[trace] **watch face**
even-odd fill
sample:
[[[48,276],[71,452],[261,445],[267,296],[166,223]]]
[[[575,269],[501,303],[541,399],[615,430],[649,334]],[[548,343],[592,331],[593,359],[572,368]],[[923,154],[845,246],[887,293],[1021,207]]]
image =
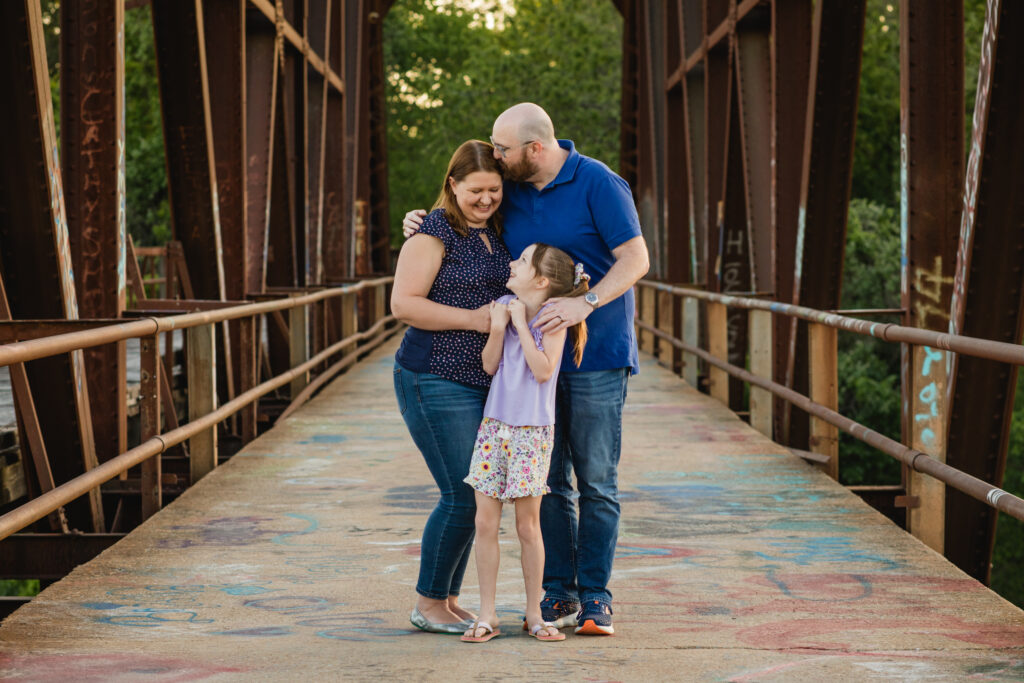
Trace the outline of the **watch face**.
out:
[[[595,293],[591,292],[587,292],[584,296],[586,302],[592,305],[596,305],[598,301],[598,297]]]

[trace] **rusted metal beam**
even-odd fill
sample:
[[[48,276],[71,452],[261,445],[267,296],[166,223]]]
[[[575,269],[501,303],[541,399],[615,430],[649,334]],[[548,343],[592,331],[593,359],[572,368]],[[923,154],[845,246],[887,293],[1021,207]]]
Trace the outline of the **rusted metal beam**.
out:
[[[245,292],[262,292],[265,285],[267,254],[266,249],[270,210],[270,188],[272,181],[273,132],[275,127],[277,72],[275,67],[278,48],[273,24],[269,24],[257,13],[250,9],[246,16],[246,36],[245,40],[246,60],[246,183],[247,187],[245,260],[248,264],[246,269]]]
[[[665,277],[672,282],[690,282],[692,278],[692,261],[690,223],[691,211],[689,192],[687,135],[686,118],[686,100],[683,84],[680,80],[665,87],[665,159],[662,165],[665,185],[666,220],[665,231]],[[673,71],[682,62],[684,37],[682,0],[675,0],[667,5],[665,56],[667,71]]]
[[[771,144],[772,101],[771,84],[771,10],[766,6],[750,13],[738,23],[735,46],[735,76],[737,83],[736,93],[739,112],[739,130],[732,133],[740,136],[742,146],[743,184],[746,200],[746,214],[750,246],[751,266],[750,289],[762,291],[773,291],[775,280],[774,264],[775,238],[772,216],[772,172],[773,164]]]
[[[337,282],[354,274],[350,267],[351,223],[348,219],[351,209],[347,203],[349,182],[345,179],[348,166],[346,159],[348,125],[346,121],[346,95],[330,90],[326,105],[326,128],[333,133],[325,137],[323,184],[323,229],[322,252],[324,271],[324,282]],[[342,67],[347,14],[339,0],[331,0],[333,5],[330,21],[329,39],[330,43],[329,58],[332,68],[340,71]]]
[[[200,299],[226,299],[221,229],[218,214],[218,190],[214,156],[213,129],[209,91],[202,0],[153,0],[152,7],[155,45],[162,106],[169,200],[175,236],[182,244],[190,269],[191,280]]]
[[[224,275],[224,299],[242,299],[247,288],[247,269],[258,265],[258,261],[252,264],[246,259],[248,234],[245,223],[247,216],[246,146],[245,67],[246,61],[245,38],[245,0],[203,0],[203,25],[211,28],[204,32],[210,93],[217,93],[210,100],[210,115],[217,186],[217,194]],[[233,397],[239,380],[233,360],[238,354],[235,341],[239,333],[237,325],[227,324],[218,329],[221,342],[216,346],[219,357],[217,364],[219,393],[224,401]]]
[[[948,329],[962,202],[964,131],[963,3],[928,3],[921,0],[902,0],[900,7],[901,176],[902,298],[905,325],[938,331]],[[945,462],[946,402],[949,359],[947,352],[926,346],[902,347],[903,430],[905,443]],[[938,552],[943,552],[945,528],[945,485],[909,470],[906,493],[919,499],[920,504],[907,511],[908,530]]]
[[[719,260],[720,266],[717,279],[721,292],[745,292],[751,290],[752,274],[751,240],[746,188],[738,86],[738,78],[734,75],[731,79],[731,93],[728,104],[728,115],[729,127],[726,133],[726,144],[727,154],[719,235]],[[748,316],[744,310],[734,309],[728,312],[728,361],[734,365],[745,366],[748,351]],[[731,377],[729,392],[730,406],[734,411],[745,410],[743,386],[741,381]]]
[[[283,51],[278,49],[275,67],[276,79],[271,158],[272,164],[268,212],[267,245],[267,264],[265,286],[298,286],[298,275],[296,231],[300,227],[296,225],[294,159],[294,127],[285,119],[289,116],[287,102],[290,97],[286,92],[294,86]]]
[[[0,263],[12,318],[78,318],[78,309],[53,114],[39,0],[20,0],[0,4],[0,26],[5,26],[5,48],[0,53],[0,91],[8,94],[7,106],[0,107],[0,129],[17,132],[8,136],[0,164]],[[41,432],[46,435],[54,481],[60,483],[97,466],[83,353],[77,350],[68,356],[49,358],[26,366],[28,383],[35,390],[46,386],[47,410],[38,415]],[[67,507],[69,523],[75,528],[88,531],[103,531],[103,510],[98,492]]]
[[[328,88],[323,78],[314,70],[306,69],[306,125],[307,135],[306,172],[308,180],[308,190],[306,198],[308,221],[307,233],[306,284],[317,284],[323,282],[323,205],[324,155],[328,130],[326,121]],[[323,55],[329,56],[330,3],[325,0],[311,2],[308,7],[307,41]]]
[[[845,240],[845,231],[852,173],[853,152],[866,0],[850,0],[846,2],[821,2],[815,4],[804,144],[799,216],[796,243],[793,301],[812,308],[834,309],[839,307]],[[786,384],[799,390],[806,385],[807,353],[805,330],[794,323],[788,340],[790,345]],[[804,447],[807,437],[807,417],[794,411],[789,421],[788,440],[793,447]]]
[[[960,236],[952,298],[951,331],[1019,345],[1024,327],[1024,226],[1024,197],[1018,181],[1024,171],[1024,139],[1018,115],[1024,108],[1024,44],[1018,39],[1024,29],[1024,3],[990,0],[983,34],[973,130],[966,172]],[[947,463],[998,486],[1003,479],[1018,367],[957,356],[953,360],[949,390],[950,417],[947,438]],[[946,500],[945,556],[980,581],[988,582],[997,515],[990,508],[956,492],[949,491]]]
[[[703,202],[705,234],[704,245],[705,282],[709,291],[721,291],[721,266],[720,259],[721,225],[719,219],[719,203],[725,199],[726,173],[730,96],[732,84],[731,51],[726,47],[720,46],[707,54],[704,84],[704,143],[703,164],[704,198]]]
[[[650,252],[651,271],[661,277],[667,277],[667,260],[664,217],[666,199],[665,190],[666,137],[665,128],[665,97],[664,92],[665,72],[664,59],[665,29],[664,3],[640,0],[633,5],[637,14],[638,66],[637,129],[638,155],[637,183],[633,188],[643,233]]]
[[[771,111],[772,130],[771,134],[772,182],[773,261],[775,265],[774,291],[776,299],[791,303],[794,283],[797,227],[799,214],[808,81],[810,65],[812,0],[774,0],[772,4],[771,79],[772,106]],[[790,347],[790,321],[777,315],[774,322],[773,379],[784,384],[789,361]],[[783,423],[787,403],[776,397],[773,414],[775,438],[789,444]]]
[[[210,92],[217,96],[210,98],[210,116],[216,177],[216,193],[223,253],[224,295],[227,299],[241,299],[248,290],[248,268],[259,267],[259,261],[251,262],[246,258],[248,254],[246,220],[247,193],[246,170],[246,61],[245,0],[203,0],[203,25],[210,30],[203,32]]]
[[[366,54],[366,97],[365,101],[367,129],[366,167],[362,171],[369,182],[366,197],[370,211],[368,219],[368,247],[371,251],[372,270],[365,274],[391,272],[391,259],[389,217],[389,202],[387,152],[387,109],[385,97],[386,85],[383,58],[383,20],[390,3],[383,0],[369,0],[368,10],[364,19],[366,23],[362,34],[366,41],[361,48]]]
[[[140,339],[140,392],[139,396],[140,416],[140,441],[144,443],[161,433],[161,405],[163,398],[160,385],[161,376],[159,369],[161,362],[159,355],[159,335],[155,334]],[[161,454],[158,453],[141,462],[141,480],[140,484],[141,504],[141,520],[146,520],[162,508],[161,467]]]
[[[88,318],[117,318],[125,306],[125,236],[124,15],[123,0],[69,3],[61,8],[61,138],[65,204],[80,316]],[[91,391],[91,413],[98,460],[103,461],[123,452],[127,444],[125,346],[120,344],[92,349],[85,355],[86,375]]]
[[[637,0],[623,0],[619,8],[623,16],[622,53],[622,68],[620,108],[620,159],[619,175],[628,183],[636,198],[635,190],[638,179],[638,158],[639,142],[638,138],[639,82],[639,46],[638,33],[639,29],[635,7]]]

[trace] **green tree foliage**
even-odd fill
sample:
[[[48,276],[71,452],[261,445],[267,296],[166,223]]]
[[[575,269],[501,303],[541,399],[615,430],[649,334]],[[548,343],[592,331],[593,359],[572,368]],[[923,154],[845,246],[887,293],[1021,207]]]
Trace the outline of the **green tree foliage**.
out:
[[[868,0],[865,23],[852,186],[852,196],[867,199],[885,206],[897,206],[899,201],[899,117],[900,113],[898,0]]]
[[[148,4],[125,13],[126,163],[126,217],[129,231],[137,245],[162,245],[172,237],[168,199],[161,110],[150,8]]]
[[[392,234],[399,245],[401,216],[411,208],[428,208],[436,199],[448,160],[456,147],[467,139],[488,139],[494,118],[507,107],[521,101],[533,101],[547,109],[555,124],[557,136],[572,138],[582,152],[618,167],[622,19],[609,0],[520,0],[514,3],[497,1],[468,10],[463,3],[440,0],[402,0],[392,8],[384,24],[389,124],[388,150]]]
[[[847,309],[900,307],[900,250],[898,214],[894,208],[883,206],[866,199],[855,199],[851,201],[848,219],[842,307]],[[898,345],[851,333],[840,333],[838,366],[839,388],[839,412],[891,438],[900,440],[900,349]],[[846,485],[869,484],[898,484],[900,480],[900,464],[892,458],[877,451],[843,432],[840,441],[840,480]]]
[[[992,564],[991,587],[1001,595],[1019,606],[1024,607],[1024,529],[1024,523],[1000,512],[997,525],[996,538]],[[1011,429],[1006,468],[1002,488],[1018,497],[1024,497],[1024,376],[1018,375],[1014,414]]]

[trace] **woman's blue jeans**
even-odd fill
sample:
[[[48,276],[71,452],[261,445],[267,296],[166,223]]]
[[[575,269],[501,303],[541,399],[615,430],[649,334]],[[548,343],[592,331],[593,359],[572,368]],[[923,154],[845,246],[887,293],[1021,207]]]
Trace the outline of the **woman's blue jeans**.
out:
[[[543,584],[546,598],[584,602],[595,599],[610,606],[612,596],[608,587],[617,540],[620,511],[617,484],[617,470],[621,449],[622,414],[630,368],[610,370],[560,373],[556,398],[556,418],[554,444],[548,482],[551,492],[543,498],[540,517],[546,557]],[[572,479],[574,472],[579,495],[579,516],[577,521]]]
[[[487,388],[466,386],[432,374],[412,372],[396,364],[394,368],[394,382],[397,399],[402,416],[440,491],[441,497],[428,519],[422,536],[419,579],[415,588],[420,595],[439,600],[458,595],[471,550],[475,531],[475,491],[462,480],[468,473],[476,435],[482,418],[488,392]]]

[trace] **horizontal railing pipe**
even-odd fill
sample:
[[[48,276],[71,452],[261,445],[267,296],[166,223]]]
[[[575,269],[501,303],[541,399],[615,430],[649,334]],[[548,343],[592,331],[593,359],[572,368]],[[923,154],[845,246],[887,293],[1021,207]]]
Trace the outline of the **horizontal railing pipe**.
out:
[[[254,401],[289,382],[324,361],[344,347],[367,339],[395,320],[394,316],[387,316],[365,331],[353,334],[337,342],[301,364],[240,394],[214,411],[168,432],[156,436],[16,508],[0,517],[0,540],[31,524],[153,456],[161,453],[224,420]],[[195,321],[193,316],[186,325],[170,329],[178,329],[256,314],[251,307],[263,304],[235,307],[247,311],[244,315]],[[383,278],[336,290],[339,293],[351,293],[367,286],[385,284],[391,278]],[[295,297],[286,301],[298,306],[329,297],[319,296],[311,301],[301,301],[310,297]],[[373,341],[378,344],[387,335],[381,335]],[[217,314],[230,312],[236,309],[220,309]],[[358,352],[365,352],[370,347],[365,347]],[[178,320],[189,316],[175,316]],[[314,296],[325,294],[318,291]]]
[[[923,452],[908,447],[811,400],[806,396],[775,382],[755,375],[744,369],[726,362],[699,348],[689,345],[643,321],[635,320],[638,326],[687,353],[695,355],[712,365],[744,381],[769,391],[817,418],[834,425],[845,432],[906,464],[916,471],[927,474],[1017,519],[1024,521],[1024,500],[971,475],[965,473],[942,462]]]
[[[390,276],[361,282],[357,284],[327,289],[305,295],[290,297],[214,310],[163,317],[152,317],[94,328],[89,330],[59,334],[0,346],[0,366],[6,366],[104,344],[197,326],[231,320],[284,310],[359,291],[363,289],[389,283],[394,279]]]
[[[1015,344],[931,331],[889,323],[877,323],[796,305],[709,292],[648,281],[640,281],[638,285],[687,297],[719,303],[732,307],[764,310],[887,341],[905,343],[950,351],[970,356],[1018,365],[1024,365],[1024,346]]]

